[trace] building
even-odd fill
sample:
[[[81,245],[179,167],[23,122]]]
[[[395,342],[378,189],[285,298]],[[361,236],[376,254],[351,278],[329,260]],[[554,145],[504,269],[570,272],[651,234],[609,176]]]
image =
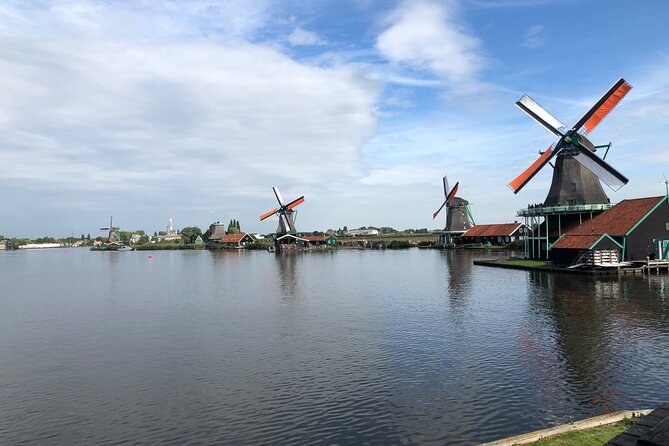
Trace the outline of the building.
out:
[[[219,238],[219,242],[221,247],[243,248],[249,244],[254,242],[254,238],[249,234],[241,232],[239,233],[231,234],[227,234]]]
[[[13,247],[12,241],[9,239],[5,239],[0,241],[0,250],[11,250]]]
[[[350,230],[346,231],[346,235],[357,237],[358,236],[378,236],[380,232],[376,229],[352,229],[354,230]]]
[[[337,240],[334,234],[326,234],[321,236],[317,235],[305,235],[299,236],[304,240],[308,241],[308,246],[336,246]]]
[[[336,237],[332,234],[326,234],[321,236],[311,235],[300,235],[286,234],[276,239],[277,243],[281,245],[294,245],[305,248],[323,246],[336,246],[337,242]]]
[[[669,197],[662,196],[624,200],[602,213],[565,232],[550,248],[550,258],[555,264],[568,265],[579,263],[595,265],[599,262],[614,263],[618,261],[641,261],[647,258],[665,259],[669,258]]]
[[[166,241],[179,240],[181,238],[177,231],[174,229],[173,225],[173,221],[171,217],[170,217],[168,221],[167,230],[164,237],[162,237],[162,240]]]
[[[209,240],[212,241],[218,241],[223,237],[226,235],[225,230],[224,224],[218,221],[212,224],[212,231],[210,237],[209,235]]]
[[[513,223],[476,225],[466,231],[460,238],[460,243],[465,244],[472,243],[508,244],[514,241],[523,240],[526,234],[526,228],[523,223],[515,222]]]

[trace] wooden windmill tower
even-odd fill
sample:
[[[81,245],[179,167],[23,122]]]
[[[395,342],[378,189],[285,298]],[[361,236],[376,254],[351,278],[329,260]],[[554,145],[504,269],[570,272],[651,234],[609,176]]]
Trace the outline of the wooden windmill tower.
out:
[[[103,227],[99,229],[102,231],[108,231],[108,237],[106,243],[109,244],[114,243],[119,241],[119,239],[117,235],[117,231],[119,231],[119,227],[114,227],[113,224],[113,216],[110,217],[110,222],[109,227]]]
[[[600,180],[616,191],[629,182],[627,178],[605,161],[611,144],[596,146],[586,137],[625,96],[632,87],[621,77],[572,128],[568,128],[526,94],[516,102],[517,106],[559,139],[540,154],[539,158],[508,185],[516,194],[548,163],[553,167],[552,183],[544,203],[519,211],[518,215],[524,216],[530,233],[526,240],[526,256],[532,258],[547,258],[551,245],[566,231],[610,207],[610,202],[601,185]],[[607,148],[602,158],[595,154],[597,149]],[[551,163],[554,158],[555,164]]]
[[[459,186],[459,182],[456,183],[453,189],[449,189],[447,176],[443,176],[443,182],[444,194],[445,200],[439,209],[433,213],[433,219],[435,219],[442,209],[446,208],[446,224],[443,231],[438,231],[438,243],[445,246],[453,245],[462,234],[475,225],[475,223],[467,200],[456,196]]]
[[[260,222],[276,214],[279,218],[279,223],[276,231],[277,235],[283,235],[289,233],[293,233],[297,232],[295,227],[296,207],[300,204],[304,202],[304,195],[286,204],[277,186],[272,188],[279,205],[279,207],[260,216]]]

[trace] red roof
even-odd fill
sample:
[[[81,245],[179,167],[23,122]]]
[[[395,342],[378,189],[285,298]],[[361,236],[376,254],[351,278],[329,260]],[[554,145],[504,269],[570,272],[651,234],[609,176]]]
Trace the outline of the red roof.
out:
[[[234,234],[227,234],[222,236],[220,240],[221,243],[237,243],[241,242],[243,238],[248,235],[245,233],[238,233]]]
[[[510,236],[518,230],[523,224],[521,223],[507,223],[505,224],[499,224],[477,225],[471,228],[463,234],[463,237],[496,237],[501,236],[506,237]]]
[[[554,249],[588,249],[596,242],[601,238],[601,235],[569,235],[565,234],[551,247]]]
[[[300,236],[300,238],[311,242],[320,241],[326,241],[324,240],[328,237],[325,236],[309,235],[302,235],[304,236]]]
[[[632,199],[624,200],[609,209],[569,231],[565,235],[575,236],[576,235],[598,235],[607,234],[610,236],[624,236],[657,204],[667,197],[662,196],[655,197]]]

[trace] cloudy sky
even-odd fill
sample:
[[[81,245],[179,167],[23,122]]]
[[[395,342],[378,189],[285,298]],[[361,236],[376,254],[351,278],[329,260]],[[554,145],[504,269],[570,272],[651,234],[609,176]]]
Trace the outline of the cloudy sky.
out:
[[[19,236],[99,234],[111,214],[122,229],[162,230],[171,215],[177,228],[238,219],[246,232],[273,232],[277,221],[258,222],[258,216],[276,206],[271,187],[278,184],[287,200],[306,195],[297,218],[298,229],[311,230],[368,225],[438,229],[444,221],[431,219],[443,199],[441,176],[460,182],[460,195],[472,202],[477,223],[513,222],[517,208],[544,200],[552,174],[549,166],[516,196],[505,185],[525,168],[555,139],[513,105],[525,91],[565,123],[573,124],[621,75],[635,88],[590,136],[595,144],[614,142],[607,160],[631,180],[618,193],[606,189],[613,202],[632,197],[663,194],[662,173],[669,175],[669,34],[666,30],[669,2],[505,0],[330,1],[320,0],[159,1],[5,0],[0,3],[0,235]]]

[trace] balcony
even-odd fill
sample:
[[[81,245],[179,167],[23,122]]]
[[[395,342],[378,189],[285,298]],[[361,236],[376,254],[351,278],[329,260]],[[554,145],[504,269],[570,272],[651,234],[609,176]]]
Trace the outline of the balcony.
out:
[[[608,203],[606,204],[587,204],[567,206],[549,206],[551,207],[538,206],[521,209],[517,211],[517,216],[527,217],[530,216],[542,216],[564,214],[573,214],[594,212],[598,213],[607,210],[613,206],[612,204]]]

